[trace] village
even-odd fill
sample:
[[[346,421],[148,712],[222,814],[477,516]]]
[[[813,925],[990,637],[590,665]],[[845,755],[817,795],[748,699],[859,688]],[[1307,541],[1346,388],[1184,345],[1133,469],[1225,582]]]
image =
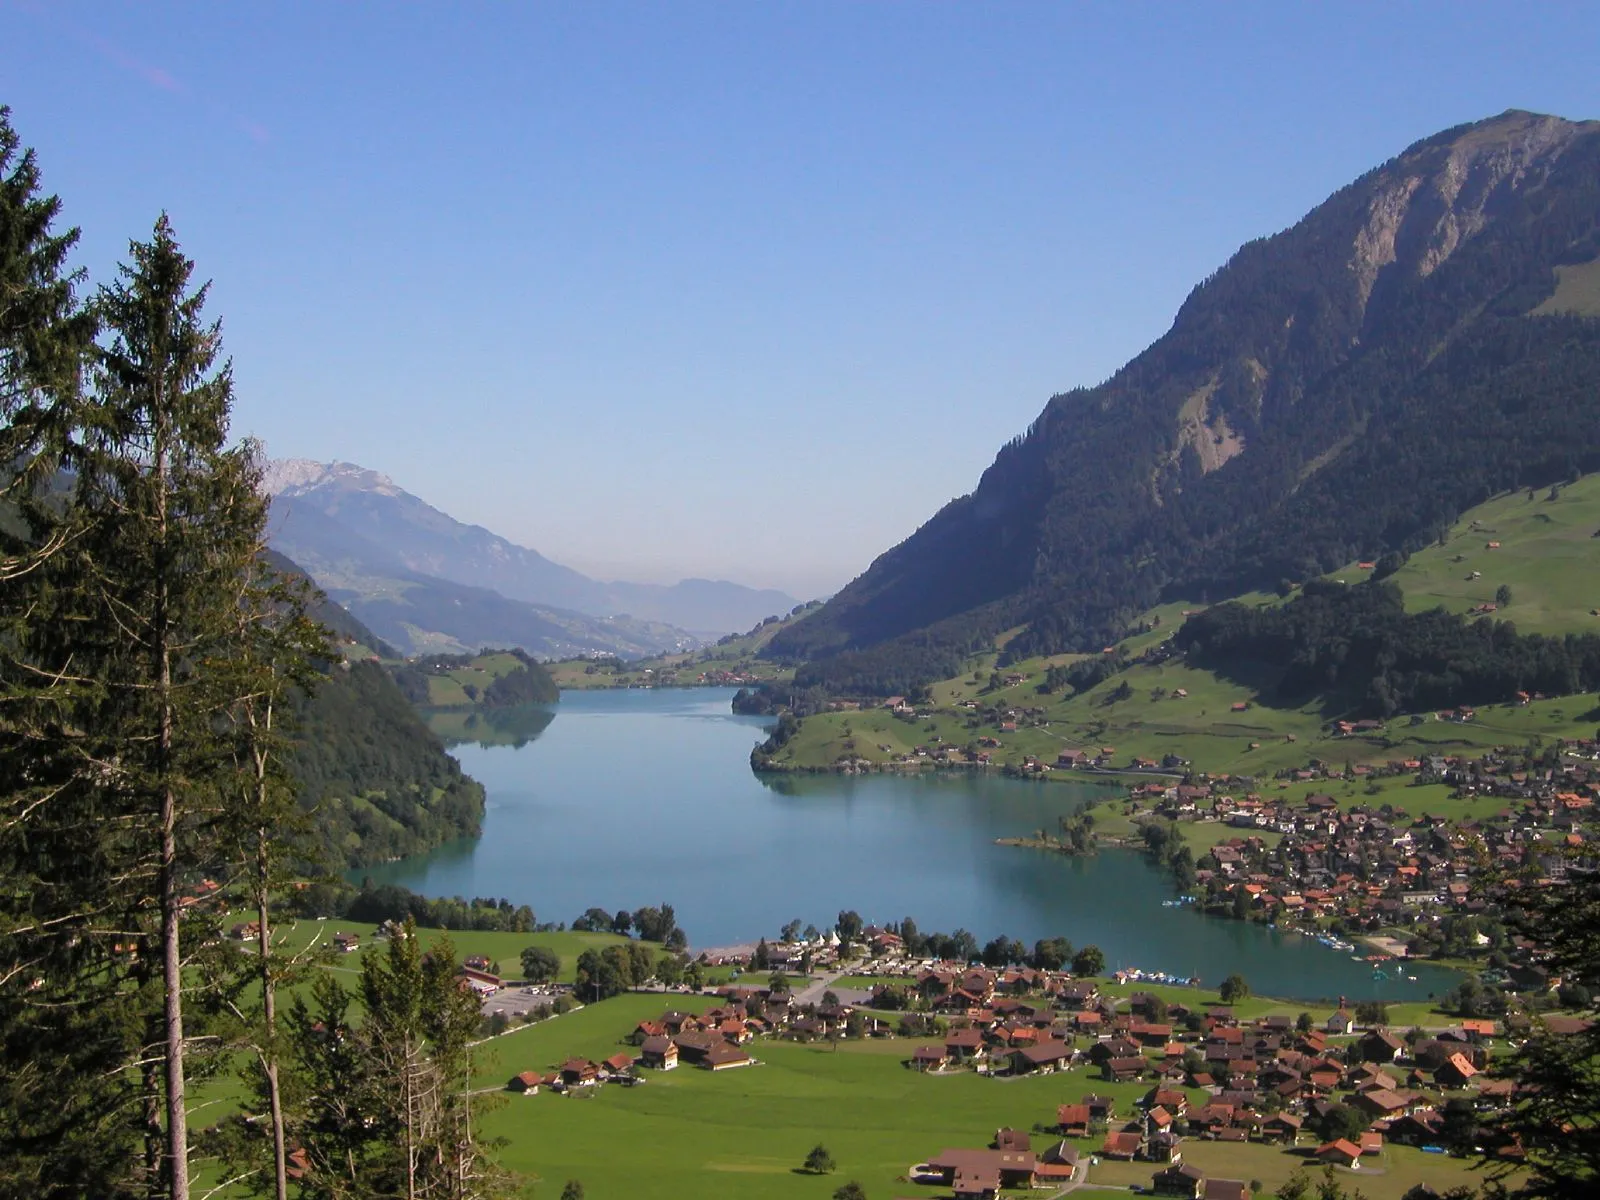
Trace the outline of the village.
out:
[[[1511,1085],[1492,1076],[1493,1058],[1533,1028],[1529,1018],[1464,1019],[1445,1027],[1404,1030],[1381,1024],[1382,1006],[1340,1006],[1328,1017],[1278,1015],[1243,1018],[1234,1006],[1185,1000],[1177,988],[1143,990],[1062,971],[1016,966],[1001,969],[909,958],[893,928],[866,926],[860,933],[861,960],[840,961],[837,937],[816,946],[772,944],[775,959],[815,957],[824,974],[799,997],[779,970],[765,987],[731,982],[707,991],[710,1007],[670,1007],[619,1032],[617,1052],[600,1060],[580,1057],[516,1072],[504,1086],[520,1096],[596,1094],[610,1085],[633,1088],[681,1067],[715,1074],[762,1066],[763,1043],[891,1042],[903,1069],[932,1079],[966,1073],[1002,1082],[1027,1077],[1059,1078],[1059,1098],[1028,1127],[975,1130],[971,1146],[929,1146],[925,1160],[906,1164],[903,1180],[961,1200],[990,1200],[1011,1189],[1060,1189],[1074,1183],[1114,1181],[1148,1191],[1195,1200],[1252,1200],[1251,1180],[1217,1174],[1193,1163],[1196,1147],[1245,1147],[1358,1176],[1396,1145],[1441,1155],[1472,1152],[1484,1117],[1511,1102]],[[1587,1028],[1581,1019],[1550,1016],[1541,1027],[1557,1035]],[[831,987],[848,964],[854,979],[878,978],[870,991]]]
[[[1363,937],[1381,953],[1371,956],[1381,977],[1387,957],[1441,957],[1484,960],[1493,981],[1517,988],[1544,988],[1550,983],[1526,941],[1508,935],[1497,918],[1493,890],[1507,884],[1534,886],[1564,878],[1574,855],[1583,855],[1595,839],[1596,802],[1600,795],[1600,741],[1582,740],[1556,744],[1547,749],[1497,748],[1478,757],[1438,756],[1337,773],[1321,762],[1285,774],[1274,792],[1258,793],[1255,780],[1190,774],[1182,783],[1134,783],[1128,788],[1129,818],[1143,826],[1146,844],[1170,863],[1203,910],[1305,932],[1353,950],[1337,936]],[[1451,805],[1471,804],[1483,814],[1462,820],[1424,809],[1412,815],[1392,802],[1404,792],[1386,791],[1376,807],[1312,790],[1295,799],[1283,794],[1293,785],[1328,780],[1374,780],[1407,776],[1419,787],[1445,785]],[[1201,850],[1203,837],[1188,856],[1166,844],[1169,821],[1181,829],[1214,823],[1234,832]]]

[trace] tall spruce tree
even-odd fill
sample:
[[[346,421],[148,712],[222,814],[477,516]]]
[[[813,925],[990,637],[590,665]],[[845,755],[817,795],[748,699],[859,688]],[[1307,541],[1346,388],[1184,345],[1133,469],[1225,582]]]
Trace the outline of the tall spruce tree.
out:
[[[82,277],[65,266],[78,231],[54,232],[61,202],[41,193],[39,167],[0,108],[0,816],[0,1062],[0,1196],[126,1196],[137,1133],[128,1063],[136,1057],[135,990],[129,979],[128,928],[121,905],[125,835],[104,809],[104,761],[91,745],[89,713],[102,693],[92,654],[83,651],[82,544],[90,518],[66,499],[67,485],[81,466],[81,431],[92,414],[81,383],[96,324],[75,293]]]
[[[95,409],[82,434],[84,447],[72,502],[91,517],[80,543],[81,579],[101,696],[92,733],[103,750],[103,791],[127,839],[121,894],[129,895],[141,961],[162,1003],[143,1060],[160,1066],[144,1076],[149,1161],[158,1145],[159,1191],[177,1200],[189,1197],[183,932],[186,920],[204,921],[204,907],[193,903],[204,872],[221,866],[221,835],[238,820],[229,747],[219,732],[237,700],[235,674],[220,667],[238,657],[238,611],[266,522],[258,469],[250,446],[226,447],[232,389],[230,366],[219,364],[220,326],[203,322],[206,287],[191,289],[192,271],[163,215],[148,242],[134,244],[116,282],[101,289],[96,305],[107,336],[94,364]]]

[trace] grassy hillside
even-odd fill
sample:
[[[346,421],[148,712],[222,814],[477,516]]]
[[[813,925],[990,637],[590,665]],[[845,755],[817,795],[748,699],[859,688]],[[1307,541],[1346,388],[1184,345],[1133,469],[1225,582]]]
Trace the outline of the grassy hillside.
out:
[[[1495,616],[1514,621],[1520,633],[1557,634],[1600,630],[1600,528],[1600,475],[1591,475],[1553,490],[1546,488],[1510,493],[1470,510],[1449,532],[1446,541],[1415,552],[1392,578],[1404,591],[1408,611],[1442,607],[1453,613],[1467,613],[1483,605],[1496,603],[1496,590],[1503,585],[1512,589],[1511,604],[1497,609]],[[1369,574],[1353,562],[1331,576],[1355,581]]]
[[[523,650],[486,650],[472,655],[431,655],[404,662],[389,663],[389,670],[410,702],[423,709],[495,709],[535,703],[552,703],[559,699],[559,689],[544,665],[533,660]]]
[[[1538,737],[1591,736],[1600,716],[1593,698],[1571,697],[1480,707],[1473,723],[1442,722],[1432,713],[1397,717],[1369,736],[1340,736],[1330,731],[1319,703],[1297,708],[1267,708],[1249,682],[1234,682],[1176,660],[1133,665],[1080,694],[1041,693],[1048,670],[1097,657],[1071,654],[1029,658],[1000,668],[998,652],[974,657],[961,675],[935,684],[914,718],[895,714],[875,700],[862,710],[824,713],[803,720],[799,731],[771,760],[776,768],[826,768],[846,759],[887,767],[922,747],[930,752],[914,763],[931,766],[942,746],[990,754],[992,768],[1021,764],[1029,756],[1053,764],[1063,750],[1115,749],[1111,762],[1122,767],[1136,757],[1159,762],[1171,754],[1201,770],[1262,777],[1303,766],[1313,758],[1337,765],[1379,763],[1434,753],[1461,753]],[[1562,634],[1600,630],[1600,506],[1600,474],[1557,488],[1500,496],[1467,512],[1441,543],[1417,552],[1393,576],[1411,612],[1437,607],[1462,614],[1494,601],[1501,585],[1511,590],[1511,602],[1493,615],[1514,621],[1522,633]],[[1176,602],[1148,611],[1140,621],[1145,628],[1116,647],[1131,661],[1171,636],[1192,608]],[[1255,592],[1236,599],[1250,606],[1279,606],[1286,598]],[[1356,583],[1372,570],[1354,563],[1330,576]]]
[[[1600,316],[1600,258],[1586,263],[1556,266],[1557,285],[1554,293],[1532,311],[1532,315],[1567,314],[1586,316]]]
[[[769,620],[742,634],[726,636],[713,645],[694,650],[625,662],[615,659],[574,658],[545,664],[561,689],[599,689],[612,687],[730,685],[787,681],[793,677],[793,668],[757,657],[777,635],[801,621],[821,603],[815,602],[783,617]]]

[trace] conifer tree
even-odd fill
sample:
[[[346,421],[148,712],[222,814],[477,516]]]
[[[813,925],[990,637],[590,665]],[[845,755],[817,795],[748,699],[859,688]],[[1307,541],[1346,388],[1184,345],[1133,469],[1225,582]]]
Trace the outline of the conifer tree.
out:
[[[271,1142],[270,1178],[274,1200],[286,1200],[288,1188],[287,1122],[280,1069],[281,1045],[277,999],[278,985],[305,966],[299,957],[282,958],[273,948],[272,899],[314,855],[308,817],[300,806],[286,766],[295,727],[296,694],[313,690],[321,678],[318,668],[334,654],[325,629],[307,615],[312,593],[308,580],[287,578],[274,569],[261,543],[235,610],[237,634],[233,657],[211,663],[211,669],[229,674],[227,692],[236,698],[223,726],[232,759],[232,773],[223,786],[232,787],[236,820],[221,831],[234,840],[226,849],[226,860],[236,864],[254,916],[256,952],[248,970],[240,970],[236,955],[213,982],[215,997],[244,1026],[243,1044],[250,1057],[246,1074],[266,1108]],[[226,1147],[244,1179],[258,1181],[265,1172],[255,1163],[255,1138]],[[254,1004],[244,994],[253,989],[258,994]]]
[[[6,464],[0,483],[0,1056],[8,1068],[0,1074],[0,1196],[122,1195],[137,1129],[129,1120],[129,1080],[121,1069],[135,1053],[128,1012],[127,956],[114,953],[127,927],[109,890],[123,868],[120,830],[106,823],[98,806],[100,772],[81,714],[99,691],[91,657],[73,648],[83,624],[78,574],[85,517],[64,497],[63,473],[78,470],[81,444],[77,437],[90,411],[81,383],[96,326],[75,292],[82,277],[65,266],[78,231],[54,232],[61,202],[40,192],[40,169],[0,108],[0,463]]]

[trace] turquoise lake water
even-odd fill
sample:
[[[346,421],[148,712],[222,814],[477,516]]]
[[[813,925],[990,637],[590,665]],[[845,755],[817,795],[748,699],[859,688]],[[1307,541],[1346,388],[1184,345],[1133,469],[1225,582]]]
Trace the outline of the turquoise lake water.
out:
[[[1054,934],[1102,947],[1109,968],[1136,966],[1216,982],[1237,971],[1261,994],[1306,998],[1421,999],[1454,986],[1453,973],[1419,964],[1410,969],[1418,980],[1374,980],[1371,966],[1305,938],[1161,905],[1175,894],[1169,880],[1136,852],[1113,850],[1080,859],[993,844],[995,838],[1055,827],[1059,817],[1106,793],[1085,783],[1029,783],[987,775],[757,777],[748,766],[748,750],[764,736],[765,721],[730,714],[731,690],[570,691],[549,711],[517,714],[509,742],[459,744],[452,751],[488,791],[488,808],[482,838],[365,872],[431,895],[494,896],[532,905],[540,920],[569,922],[593,904],[611,910],[670,902],[695,947],[773,937],[790,918],[829,927],[841,909],[856,909],[868,923],[914,918],[923,931],[966,928],[982,943],[999,933],[1031,942]]]

